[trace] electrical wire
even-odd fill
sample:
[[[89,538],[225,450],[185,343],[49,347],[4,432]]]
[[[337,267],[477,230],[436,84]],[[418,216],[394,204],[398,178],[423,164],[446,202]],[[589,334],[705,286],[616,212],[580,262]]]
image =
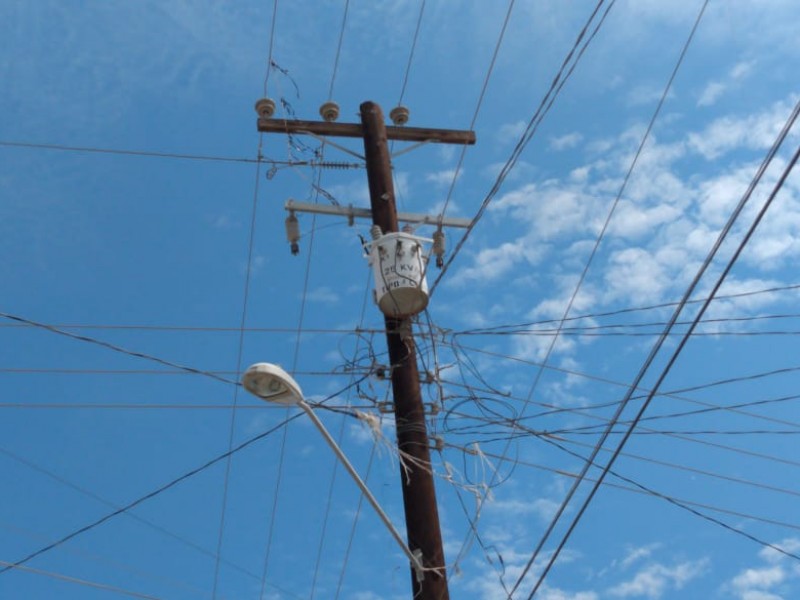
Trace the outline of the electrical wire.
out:
[[[515,2],[515,0],[510,0],[508,6],[502,26],[489,64],[469,127],[472,131],[477,120],[488,86],[510,19]],[[441,211],[442,220],[448,207],[466,155],[467,146],[463,145],[448,192]],[[429,295],[432,295],[437,283],[444,273],[448,265],[445,264],[442,271],[430,288]]]
[[[531,118],[524,132],[482,203],[464,234],[459,241],[430,288],[430,294],[432,295],[443,277],[458,254],[491,202],[499,191],[508,175],[514,167],[523,151],[533,137],[543,119],[549,111],[553,102],[548,103],[551,98],[555,99],[574,70],[574,66],[567,72],[567,67],[603,4],[606,0],[599,0],[593,11],[580,32],[572,47],[565,58],[550,87]],[[579,51],[575,61],[576,65],[600,29],[616,0],[611,0],[605,12],[599,20],[595,28]],[[562,82],[561,76],[565,76]]]
[[[672,499],[681,504],[749,520],[780,527],[800,532],[800,524],[796,524],[733,510],[715,505],[711,505],[669,495],[644,486],[612,470],[609,474],[613,476],[629,482],[633,487],[617,484],[607,481],[602,482],[603,488],[611,488],[634,493],[654,496],[664,499]],[[532,468],[568,478],[574,479],[578,478],[578,473],[564,470],[518,458],[510,459],[502,455],[483,450],[482,452],[485,456],[503,462],[512,462],[517,466]],[[473,449],[467,446],[445,442],[445,446],[458,450],[467,455],[476,453]],[[596,482],[596,480],[588,476],[583,479],[590,482]],[[583,463],[585,457],[579,456]],[[573,453],[565,449],[569,454]]]
[[[411,68],[424,13],[426,2],[426,0],[421,0],[420,4],[420,8],[418,16],[407,63],[404,75],[400,93],[397,105],[401,106],[402,104],[409,78]]]
[[[283,431],[281,440],[275,486],[268,530],[268,535],[263,566],[260,599],[264,594],[264,586],[267,576],[274,532],[274,526],[277,513],[278,501],[281,486],[288,428]],[[307,299],[307,295],[310,278],[310,270],[313,251],[316,227],[316,212],[312,216],[312,234],[310,238],[303,285],[294,352],[291,370],[292,374],[296,370],[298,359]],[[329,87],[329,98],[333,95],[349,7],[349,0],[346,0]],[[318,171],[315,180],[311,182],[311,187],[316,203],[322,190],[321,183],[322,172]],[[326,144],[324,140],[315,154],[319,161],[323,160]]]
[[[8,319],[16,322],[35,327],[72,339],[100,346],[125,355],[143,359],[176,369],[188,373],[196,375],[201,375],[229,385],[240,386],[239,382],[222,377],[212,372],[193,368],[179,364],[147,354],[126,349],[111,343],[86,336],[68,332],[53,326],[38,322],[19,316],[6,313],[0,312],[0,317]]]
[[[317,579],[322,559],[323,550],[332,503],[335,482],[338,472],[339,460],[335,456],[334,459],[330,481],[320,537],[312,579],[311,590],[309,598],[313,599],[316,588]],[[359,319],[359,326],[363,325],[369,293],[369,274],[367,271],[367,280],[364,287],[364,293],[362,299],[361,313]],[[346,419],[342,417],[337,442],[340,446],[344,435]],[[363,337],[356,337],[356,343],[353,351],[354,357],[358,355]],[[345,402],[349,403],[352,387],[349,391]],[[363,492],[359,489],[360,495],[360,501],[363,496]],[[351,384],[354,380],[354,374],[351,379]]]
[[[244,441],[228,451],[219,455],[163,485],[86,525],[31,553],[23,558],[0,569],[0,574],[24,564],[36,557],[40,556],[61,545],[101,525],[139,505],[163,493],[194,476],[276,432],[305,413],[297,412],[269,429]],[[324,398],[320,403],[322,404],[354,387],[366,378],[362,378]]]
[[[586,319],[593,319],[637,312],[643,312],[676,306],[679,302],[667,302],[639,307],[628,307],[611,311],[584,314],[570,316],[565,320],[568,322]],[[515,324],[506,324],[493,327],[476,328],[459,332],[458,335],[474,335],[498,333],[506,329],[532,327],[558,323],[561,319],[548,319]],[[720,300],[735,299],[757,295],[787,291],[795,291],[800,289],[800,284],[785,285],[739,293],[715,296],[714,300]],[[707,298],[704,297],[687,301],[687,306],[703,303]],[[701,322],[715,322],[710,319]]]
[[[5,448],[0,448],[0,453],[10,459],[74,491],[83,496],[91,499],[113,509],[120,509],[118,505],[100,495],[93,492],[48,469]],[[125,515],[155,531],[199,552],[208,557],[216,558],[215,553],[149,520],[129,511],[124,511]],[[242,567],[226,559],[221,559],[224,564],[242,573],[258,578]]]
[[[734,527],[718,519],[705,514],[673,497],[662,494],[631,479],[608,469],[608,472],[619,479],[627,482],[654,496],[658,497],[696,516],[722,527],[727,530],[744,537],[766,548],[769,548],[796,560],[800,561],[800,556],[779,546],[770,543],[747,532],[742,529]],[[552,444],[573,456],[585,461],[587,458],[579,454],[574,453],[554,442],[550,440]],[[538,586],[534,586],[529,598],[532,598],[536,591]],[[602,478],[594,481],[596,485],[602,484]],[[598,468],[605,469],[596,464],[592,465]]]
[[[242,302],[236,359],[237,377],[237,382],[241,375],[245,332],[248,310],[248,304],[252,271],[258,202],[261,177],[261,163],[256,165],[254,186],[252,196],[247,246],[247,253]],[[215,564],[212,589],[212,600],[216,599],[219,577],[220,559],[224,536],[231,466],[231,456],[226,459],[223,481],[223,490],[221,504]],[[232,449],[234,441],[236,419],[240,386],[236,385],[233,389],[228,432],[228,450]],[[258,155],[261,155],[264,133],[258,133]]]
[[[592,12],[579,33],[572,47],[565,58],[550,87],[530,120],[526,129],[484,200],[472,221],[430,288],[431,296],[477,223],[497,193],[521,154],[535,133],[539,124],[546,114],[545,108],[550,96],[558,93],[562,88],[558,84],[576,50],[580,47],[582,41],[605,1],[599,0]],[[580,60],[585,50],[596,35],[614,4],[616,0],[611,0],[608,7],[576,58],[576,62]],[[541,368],[537,373],[527,398],[532,397],[542,373]],[[579,282],[565,312],[563,318],[568,316],[572,305],[580,287]],[[552,341],[545,357],[546,364],[557,340],[557,335]],[[456,561],[458,563],[470,539],[469,532]],[[476,521],[479,516],[479,511],[476,515]],[[574,70],[570,70],[568,76]],[[563,320],[559,326],[563,326]],[[584,273],[588,268],[588,263]]]
[[[273,0],[273,9],[272,13],[268,46],[268,52],[263,89],[263,96],[267,98],[268,92],[268,84],[269,78],[273,65],[273,52],[275,36],[275,28],[277,20],[278,0]]]
[[[345,4],[338,40],[333,66],[332,74],[329,86],[328,97],[331,100],[333,96],[334,86],[336,80],[345,30],[349,11],[350,0],[345,0]]]
[[[655,385],[642,405],[600,476],[583,502],[539,577],[529,597],[531,599],[544,580],[570,536],[588,507],[605,475],[612,466],[663,381],[670,371],[680,353],[690,338],[694,328],[705,312],[714,296],[730,271],[787,178],[800,156],[800,148],[798,148],[758,213],[753,222],[720,276],[716,280],[708,299],[700,308],[695,318],[695,323],[691,326],[679,343],[657,380]],[[800,111],[800,103],[798,103],[775,141],[745,193],[720,234],[711,251],[684,295],[686,299],[691,295],[736,220],[739,216],[794,123]],[[654,359],[665,338],[661,338],[642,367],[625,398],[630,397]],[[682,307],[678,305],[671,321],[676,321]],[[709,0],[705,0],[700,14],[701,16]],[[518,580],[518,585],[522,580],[525,573]],[[529,564],[533,563],[537,551]]]
[[[277,160],[261,155],[255,158],[205,155],[124,149],[52,144],[0,140],[0,147],[36,149],[83,153],[174,159],[207,162],[252,164],[263,163],[271,165],[273,169],[293,167],[310,167],[320,169],[350,169],[363,168],[363,164],[323,161]]]
[[[160,600],[158,597],[128,590],[110,585],[99,583],[54,572],[15,564],[6,561],[0,560],[0,566],[4,566],[0,573],[8,569],[14,569],[34,574],[41,575],[63,581],[131,597],[149,600]]]

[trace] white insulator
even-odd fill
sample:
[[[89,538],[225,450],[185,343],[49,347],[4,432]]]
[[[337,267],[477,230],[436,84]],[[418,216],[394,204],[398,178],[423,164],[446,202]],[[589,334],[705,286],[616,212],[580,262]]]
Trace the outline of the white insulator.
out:
[[[269,98],[260,98],[255,104],[255,109],[260,118],[266,119],[270,118],[274,115],[276,106],[274,101]]]
[[[319,111],[323,119],[327,122],[332,122],[337,120],[340,112],[338,104],[332,101],[329,101],[322,104]]]
[[[409,109],[404,106],[397,106],[391,110],[389,115],[394,125],[399,126],[405,125],[409,119]]]
[[[299,247],[300,233],[298,220],[294,212],[290,212],[289,216],[286,219],[285,224],[287,240],[291,243],[291,253],[296,256],[299,252]]]
[[[379,225],[376,224],[371,227],[371,235],[373,240],[378,240],[383,234],[381,229]]]
[[[439,229],[433,233],[433,244],[432,251],[436,258],[436,264],[438,268],[442,268],[444,261],[443,257],[446,251],[445,240],[445,232],[441,229]]]

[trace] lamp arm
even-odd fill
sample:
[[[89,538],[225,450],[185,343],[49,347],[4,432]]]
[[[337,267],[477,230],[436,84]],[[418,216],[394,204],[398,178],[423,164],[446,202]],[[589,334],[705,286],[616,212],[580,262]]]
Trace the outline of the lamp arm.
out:
[[[424,568],[420,556],[411,551],[375,498],[321,421],[316,415],[311,407],[306,401],[301,399],[297,405],[304,410],[346,469],[392,535],[411,562],[416,572],[418,580],[422,579]]]

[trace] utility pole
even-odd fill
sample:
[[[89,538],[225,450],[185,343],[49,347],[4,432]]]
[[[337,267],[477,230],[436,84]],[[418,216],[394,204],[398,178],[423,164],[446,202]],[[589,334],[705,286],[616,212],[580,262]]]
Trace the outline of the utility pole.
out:
[[[405,468],[400,468],[408,546],[413,553],[420,553],[425,570],[421,575],[411,569],[413,598],[421,600],[449,600],[445,561],[430,456],[430,447],[421,392],[415,345],[411,318],[385,316],[387,344],[390,359],[397,441]],[[264,132],[303,133],[363,138],[373,223],[384,233],[398,232],[398,221],[388,140],[466,144],[475,144],[475,134],[470,131],[443,130],[386,126],[381,108],[373,102],[363,102],[360,107],[361,124],[342,124],[330,122],[290,121],[266,118],[260,114],[258,130]]]

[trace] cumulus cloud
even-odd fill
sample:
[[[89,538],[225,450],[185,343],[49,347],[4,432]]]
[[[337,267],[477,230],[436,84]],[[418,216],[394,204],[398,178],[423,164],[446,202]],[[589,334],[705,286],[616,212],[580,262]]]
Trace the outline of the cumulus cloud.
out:
[[[339,295],[330,288],[326,286],[321,286],[307,293],[305,297],[307,301],[328,304],[336,304],[339,300]]]
[[[796,596],[798,579],[800,579],[800,570],[793,566],[785,555],[772,548],[765,547],[758,554],[760,564],[743,569],[732,578],[722,588],[729,591],[739,600],[773,600]],[[800,548],[800,538],[787,538],[774,545],[789,552],[797,552]]]
[[[719,80],[710,81],[701,92],[697,102],[697,106],[702,107],[711,106],[729,90],[737,88],[739,83],[747,77],[752,72],[755,65],[755,61],[741,61],[732,67],[725,77]]]
[[[797,99],[792,98],[775,103],[762,112],[743,117],[731,116],[724,116],[713,121],[702,131],[689,134],[687,141],[690,149],[709,160],[713,160],[732,150],[739,148],[758,150],[769,148],[789,115]]]
[[[441,171],[425,174],[425,180],[439,186],[450,186],[455,178],[463,175],[463,170],[456,173],[455,169],[447,169]]]
[[[549,144],[551,149],[558,151],[574,148],[582,142],[583,136],[577,132],[573,132],[559,137],[551,138]]]
[[[687,561],[671,567],[659,563],[649,564],[637,572],[634,577],[609,589],[609,593],[613,596],[623,598],[647,598],[655,600],[662,597],[664,593],[670,590],[680,590],[690,581],[702,575],[707,569],[708,561],[704,559],[697,561]]]

